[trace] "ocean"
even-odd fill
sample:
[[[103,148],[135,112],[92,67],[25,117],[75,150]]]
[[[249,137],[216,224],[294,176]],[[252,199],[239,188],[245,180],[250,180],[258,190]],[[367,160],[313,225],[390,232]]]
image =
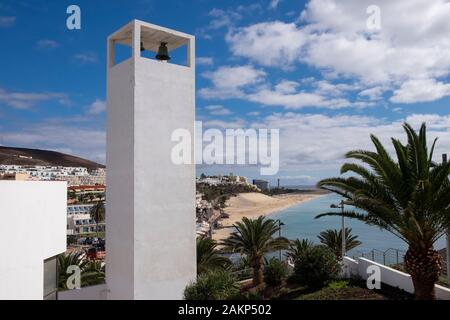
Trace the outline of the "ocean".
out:
[[[301,239],[306,238],[311,240],[315,243],[320,243],[317,237],[321,231],[328,229],[341,229],[341,217],[325,217],[318,219],[313,219],[316,215],[333,210],[341,211],[338,209],[330,209],[330,204],[338,204],[342,198],[334,194],[330,194],[291,207],[271,215],[270,218],[275,219],[279,219],[285,224],[282,228],[282,236],[292,239]],[[359,240],[363,244],[349,252],[349,256],[356,255],[359,253],[366,253],[374,249],[381,251],[385,251],[391,248],[406,251],[407,245],[400,239],[388,232],[381,230],[375,226],[370,226],[353,219],[345,218],[346,227],[352,228],[352,234],[357,235]],[[435,249],[441,249],[445,247],[445,235],[435,243]]]

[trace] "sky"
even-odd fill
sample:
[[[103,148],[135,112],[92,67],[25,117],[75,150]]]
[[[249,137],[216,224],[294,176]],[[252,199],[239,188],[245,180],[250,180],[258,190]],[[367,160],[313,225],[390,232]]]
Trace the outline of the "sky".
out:
[[[276,176],[263,177],[273,182],[280,177],[283,185],[313,184],[322,178],[338,175],[346,152],[353,149],[372,149],[369,137],[371,133],[377,135],[390,149],[390,137],[403,138],[402,123],[407,121],[417,129],[423,121],[427,123],[429,140],[439,137],[436,153],[436,161],[442,152],[450,152],[450,2],[443,0],[321,0],[299,1],[277,0],[243,1],[206,1],[102,0],[76,1],[0,0],[0,145],[56,150],[105,163],[106,81],[106,37],[134,18],[191,34],[196,35],[196,118],[209,128],[280,128],[280,170]],[[211,174],[232,172],[252,178],[259,177],[259,168],[250,166],[213,166],[200,165],[197,171]],[[81,30],[68,30],[66,9],[73,3],[81,8]]]

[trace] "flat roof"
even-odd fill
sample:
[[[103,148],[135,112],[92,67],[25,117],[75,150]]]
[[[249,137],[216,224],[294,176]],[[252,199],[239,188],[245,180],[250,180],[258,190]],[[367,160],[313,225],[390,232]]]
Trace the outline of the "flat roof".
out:
[[[169,50],[173,50],[186,44],[192,39],[195,38],[191,35],[177,31],[138,20],[134,20],[129,23],[108,37],[109,39],[117,43],[130,46],[132,45],[132,38],[134,26],[137,25],[141,27],[141,41],[146,50],[157,52],[161,42],[166,42]]]

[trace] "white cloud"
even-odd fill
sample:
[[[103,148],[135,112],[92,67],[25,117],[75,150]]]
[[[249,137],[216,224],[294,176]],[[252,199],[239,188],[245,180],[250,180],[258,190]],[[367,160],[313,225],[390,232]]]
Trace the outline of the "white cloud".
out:
[[[206,106],[205,109],[208,110],[209,114],[214,115],[228,115],[232,114],[231,110],[228,109],[221,105],[208,105],[210,106]]]
[[[38,49],[54,49],[58,47],[59,47],[59,43],[56,41],[48,39],[41,39],[43,40],[39,40],[36,45]]]
[[[269,9],[276,9],[281,1],[282,0],[271,0],[269,4]]]
[[[229,10],[224,10],[215,8],[210,11],[208,15],[213,18],[212,19],[208,27],[206,28],[209,29],[216,30],[224,27],[228,27],[234,24],[234,23],[242,18],[241,14],[235,11]]]
[[[28,126],[16,131],[5,131],[1,132],[1,138],[2,144],[10,146],[36,148],[53,150],[58,151],[62,151],[105,164],[105,155],[106,135],[104,130],[94,129],[87,126],[83,126],[79,124],[75,125],[70,125],[66,123],[64,125],[49,123],[46,122]]]
[[[379,87],[378,91],[365,91],[360,95],[375,101],[382,95],[381,90],[395,91],[400,88],[401,98],[395,97],[392,101],[403,101],[401,96],[406,96],[408,102],[435,100],[447,95],[447,89],[441,79],[448,76],[450,71],[450,20],[450,3],[445,0],[416,0],[402,1],[380,0],[375,4],[381,8],[381,30],[367,30],[366,22],[369,16],[366,12],[367,7],[374,2],[370,0],[316,0],[308,2],[296,23],[289,23],[278,21],[259,23],[239,28],[231,28],[226,38],[234,55],[247,58],[256,63],[266,66],[290,69],[300,63],[304,63],[322,71],[323,75],[331,79],[346,77],[354,79],[361,84],[363,90]],[[426,95],[405,92],[415,83],[407,81],[424,81],[420,79],[429,79],[430,84],[434,80],[430,94]]]
[[[285,68],[290,68],[294,62],[298,60],[303,46],[307,40],[304,33],[293,23],[286,23],[278,21],[255,24],[244,28],[234,29],[227,34],[226,39],[230,46],[231,51],[235,55],[248,58],[264,66],[275,66]]]
[[[450,115],[424,114],[414,114],[391,121],[370,116],[350,115],[336,115],[332,116],[317,114],[302,114],[290,112],[286,113],[276,113],[261,119],[248,123],[242,120],[222,121],[213,121],[207,124],[215,128],[255,128],[280,129],[280,169],[287,180],[290,175],[293,179],[299,179],[304,175],[314,175],[319,178],[330,175],[339,175],[339,168],[346,160],[345,153],[351,150],[360,149],[375,150],[370,139],[370,134],[375,134],[392,154],[395,158],[391,137],[399,138],[402,142],[406,142],[405,134],[402,125],[404,121],[410,123],[417,130],[422,123],[426,121],[429,144],[433,141],[435,137],[439,137],[434,156],[434,161],[440,161],[440,154],[450,151]],[[318,180],[314,177],[311,181]]]
[[[410,80],[403,83],[400,88],[396,90],[390,100],[395,103],[411,103],[433,101],[450,95],[450,83],[439,82],[434,79],[418,79],[416,80]]]
[[[229,121],[219,120],[208,120],[203,122],[203,124],[205,128],[226,129],[234,129],[245,128],[247,124],[246,120],[239,118],[237,118]]]
[[[214,59],[211,57],[198,57],[196,58],[196,62],[199,66],[200,65],[210,66],[214,64]]]
[[[245,66],[239,66],[235,67],[227,66],[220,67],[216,71],[204,73],[203,76],[211,80],[213,87],[209,88],[204,88],[199,90],[200,95],[205,98],[226,98],[243,96],[242,88],[248,86],[257,84],[263,82],[266,75],[264,71],[256,69],[249,65]]]
[[[360,96],[365,97],[372,101],[380,100],[385,90],[384,88],[380,86],[375,86],[377,87],[373,87],[360,91],[359,94]]]
[[[94,63],[98,62],[98,58],[96,54],[92,52],[83,52],[85,53],[80,53],[74,54],[73,58],[78,61],[82,64],[87,64]]]
[[[370,116],[350,115],[337,115],[331,116],[320,114],[302,114],[289,112],[287,113],[276,113],[266,117],[260,121],[254,122],[248,125],[260,128],[280,128],[280,158],[282,170],[304,170],[310,172],[314,170],[322,171],[331,169],[338,173],[339,166],[345,161],[344,156],[347,151],[358,149],[374,149],[369,136],[373,133],[381,139],[390,152],[394,152],[390,138],[395,136],[405,143],[405,134],[402,127],[404,121],[410,123],[414,128],[418,129],[422,122],[426,122],[428,130],[428,138],[430,143],[436,137],[440,137],[435,152],[435,160],[439,160],[441,153],[450,151],[450,115],[424,114],[413,114],[406,117],[391,121]]]
[[[356,90],[357,86],[344,83],[333,84],[326,81],[318,81],[310,83],[314,88],[306,90],[302,90],[300,82],[288,80],[282,80],[273,86],[268,83],[266,77],[266,73],[251,66],[228,67],[222,67],[213,72],[204,73],[205,77],[211,80],[213,86],[200,89],[199,93],[202,98],[209,99],[226,99],[235,98],[253,102],[268,106],[280,106],[289,109],[298,109],[306,107],[316,107],[334,109],[351,107],[358,108],[364,107],[371,104],[363,101],[350,101],[344,97],[333,97],[333,95],[341,96],[344,92]]]
[[[305,107],[322,107],[334,109],[346,107],[350,107],[351,103],[345,99],[329,99],[319,94],[304,92],[291,93],[281,92],[279,88],[275,88],[275,90],[269,89],[263,89],[248,95],[248,100],[268,106],[282,106],[288,109],[297,109]]]
[[[106,111],[106,102],[102,100],[98,99],[96,99],[89,107],[87,111],[87,114],[92,115],[96,115],[102,113]]]
[[[275,87],[275,91],[285,94],[292,94],[296,92],[299,85],[299,83],[295,81],[283,80],[282,81],[278,83]]]
[[[0,88],[0,101],[11,107],[18,109],[28,109],[42,102],[49,101],[57,101],[59,104],[66,105],[70,104],[69,98],[66,94],[62,93],[51,93],[53,92],[45,93],[36,93],[14,92],[10,92]]]
[[[5,28],[13,26],[16,20],[16,17],[12,16],[0,16],[0,28]]]

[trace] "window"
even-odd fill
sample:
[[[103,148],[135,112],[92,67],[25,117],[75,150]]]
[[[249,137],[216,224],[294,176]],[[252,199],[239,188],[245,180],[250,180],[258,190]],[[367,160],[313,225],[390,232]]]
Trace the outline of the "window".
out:
[[[44,284],[43,282],[44,290],[44,297],[43,295],[44,300],[57,300],[58,281],[57,260],[57,256],[44,260]]]

